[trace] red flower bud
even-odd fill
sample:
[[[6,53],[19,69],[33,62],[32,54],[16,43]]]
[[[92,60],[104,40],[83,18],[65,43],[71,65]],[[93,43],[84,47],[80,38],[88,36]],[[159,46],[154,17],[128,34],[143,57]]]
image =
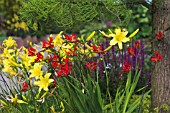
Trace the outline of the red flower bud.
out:
[[[122,73],[130,71],[131,67],[129,63],[127,62],[126,62],[123,64]]]
[[[97,67],[97,63],[96,62],[92,62],[90,65],[90,62],[86,62],[85,66],[87,66],[85,67],[90,69],[90,71],[94,71]]]
[[[28,49],[28,54],[29,56],[33,56],[36,55],[36,49],[34,49],[31,45]]]
[[[156,34],[157,39],[162,39],[163,37],[163,36],[162,32],[160,32]]]
[[[28,86],[29,87],[27,82],[23,82],[22,85],[22,90],[20,91],[26,92],[28,90]]]
[[[162,55],[157,52],[159,51],[155,51],[155,56],[152,56],[150,60],[155,63],[157,63],[157,62],[162,60]]]
[[[135,56],[134,48],[128,48],[128,54],[130,54],[134,56]]]
[[[134,41],[134,48],[136,48],[136,49],[140,47],[140,41],[136,41],[135,43]]]

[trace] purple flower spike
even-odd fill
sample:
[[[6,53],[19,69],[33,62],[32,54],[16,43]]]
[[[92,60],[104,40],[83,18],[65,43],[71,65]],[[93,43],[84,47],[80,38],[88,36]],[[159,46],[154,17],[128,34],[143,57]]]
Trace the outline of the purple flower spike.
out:
[[[110,27],[114,26],[112,25],[114,24],[110,21],[106,22],[106,25]]]
[[[120,76],[119,74],[118,79],[121,80],[122,78],[121,74]]]

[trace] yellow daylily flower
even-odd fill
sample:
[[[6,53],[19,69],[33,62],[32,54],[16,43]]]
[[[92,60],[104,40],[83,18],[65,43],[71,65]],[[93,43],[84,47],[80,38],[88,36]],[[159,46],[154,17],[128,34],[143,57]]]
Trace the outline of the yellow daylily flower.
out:
[[[18,67],[20,65],[16,62],[15,62],[13,57],[10,57],[8,60],[10,64],[10,66]]]
[[[85,49],[85,50],[82,48],[78,48],[79,52],[84,55],[88,55],[89,58],[96,56],[97,56],[97,53],[92,52],[91,49],[92,48]]]
[[[70,51],[70,49],[72,49],[74,45],[71,43],[66,45],[65,44],[60,46],[60,48],[58,48],[58,50],[60,57],[64,57],[63,58],[67,56],[66,52]]]
[[[125,36],[129,33],[128,32],[127,30],[122,31],[120,30],[122,29],[118,28],[116,29],[115,30],[115,34],[111,34],[111,36],[114,38],[110,41],[110,45],[116,45],[118,42],[118,46],[120,50],[124,47],[121,47],[124,45],[122,43],[124,42],[125,43],[131,40]]]
[[[21,49],[24,51],[20,52],[19,57],[22,59],[21,62],[23,65],[23,67],[24,65],[27,70],[28,70],[32,63],[36,61],[34,60],[38,57],[36,56],[29,56],[28,54],[28,50],[24,47]]]
[[[11,55],[8,59],[4,59],[3,63],[5,66],[9,66],[18,67],[20,65],[16,62],[15,62],[13,57]]]
[[[51,79],[49,79],[49,78],[51,74],[52,73],[46,73],[44,77],[42,76],[40,76],[40,80],[39,81],[35,81],[34,84],[38,86],[39,86],[39,91],[40,93],[43,88],[46,92],[47,91],[49,90],[48,87],[50,84],[51,83],[55,80]]]
[[[24,65],[27,70],[28,70],[32,63],[36,61],[34,60],[38,57],[34,56],[30,56],[24,55],[21,57],[22,61],[23,66]]]
[[[115,31],[115,33],[112,33],[110,29],[110,31],[109,31],[111,34],[108,35],[103,32],[101,32],[103,35],[110,38],[110,37],[114,37],[113,38],[110,42],[111,47],[112,46],[118,44],[119,49],[122,50],[123,46],[122,42],[123,43],[125,43],[131,40],[129,39],[132,38],[135,34],[136,36],[136,33],[140,30],[138,29],[134,32],[128,37],[125,36],[128,34],[128,31],[124,29],[116,28]]]
[[[16,45],[16,41],[12,39],[11,35],[9,38],[8,36],[8,40],[4,40],[3,43],[3,45],[6,45],[8,47],[12,47],[15,43]]]
[[[54,42],[54,46],[58,45],[62,45],[64,41],[61,37],[60,37],[63,32],[62,30],[55,38],[53,41]]]
[[[5,57],[10,57],[12,52],[15,52],[13,51],[15,50],[11,49],[4,48],[2,56]]]
[[[16,104],[25,103],[23,104],[28,104],[28,103],[22,100],[19,100],[16,94],[14,98],[13,96],[10,100],[12,103]]]
[[[40,63],[35,63],[33,67],[34,68],[29,71],[30,72],[31,72],[30,78],[35,77],[37,80],[41,75],[42,77],[43,71],[41,70],[42,66]]]
[[[3,67],[2,72],[6,72],[10,74],[12,76],[16,76],[17,74],[13,69],[13,68],[8,66],[4,66],[4,69]]]

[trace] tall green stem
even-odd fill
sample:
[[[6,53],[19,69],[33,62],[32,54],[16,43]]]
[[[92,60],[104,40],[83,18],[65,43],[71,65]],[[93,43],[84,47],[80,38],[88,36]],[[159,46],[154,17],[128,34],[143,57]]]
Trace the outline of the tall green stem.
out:
[[[110,81],[107,70],[106,69],[106,63],[104,62],[105,71],[106,77],[106,81],[107,89],[106,96],[108,94],[111,107],[111,111],[113,112],[113,107],[111,103],[112,103],[112,101],[109,88],[109,81]]]

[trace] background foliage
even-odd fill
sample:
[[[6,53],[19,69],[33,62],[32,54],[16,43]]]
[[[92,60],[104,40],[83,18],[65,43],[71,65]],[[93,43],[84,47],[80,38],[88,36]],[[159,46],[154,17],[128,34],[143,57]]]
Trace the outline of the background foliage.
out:
[[[111,0],[113,1],[107,0],[102,1],[96,0],[85,0],[81,1],[77,0],[66,0],[68,1],[62,0],[37,0],[31,0],[23,2],[22,1],[22,6],[20,10],[20,15],[22,20],[26,21],[26,22],[32,29],[40,32],[45,31],[44,33],[48,33],[55,32],[59,29],[57,28],[71,30],[76,32],[78,30],[83,28],[83,26],[89,24],[87,23],[95,22],[99,23],[109,19],[112,19],[109,21],[113,21],[116,23],[126,23],[129,19],[130,15],[129,11],[124,3],[120,0]]]

